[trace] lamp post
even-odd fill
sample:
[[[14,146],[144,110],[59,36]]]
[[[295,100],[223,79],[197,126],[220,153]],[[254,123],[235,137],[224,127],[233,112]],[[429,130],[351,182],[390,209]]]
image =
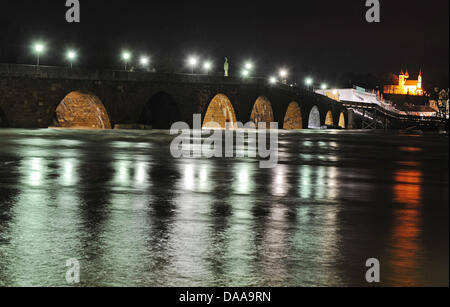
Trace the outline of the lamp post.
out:
[[[191,67],[191,71],[194,76],[194,74],[195,70],[194,72],[195,67],[198,63],[198,59],[195,57],[190,57],[188,61],[188,62]]]
[[[312,86],[313,82],[313,79],[309,77],[305,79],[305,83],[308,89]]]
[[[243,73],[242,73],[244,77],[250,77],[251,74],[254,69],[254,66],[252,62],[249,61],[244,64],[244,66]]]
[[[122,53],[122,58],[125,63],[125,71],[127,71],[127,67],[128,63],[131,58],[131,53],[127,51],[126,51]]]
[[[149,58],[147,56],[143,56],[140,58],[140,62],[141,66],[145,69],[148,69],[148,66],[150,62]]]
[[[45,45],[42,43],[35,43],[33,47],[35,54],[36,52],[37,59],[36,70],[40,69],[39,68],[40,62],[40,56],[45,50]]]
[[[279,77],[280,75],[283,84],[287,84],[287,79],[288,73],[286,69],[281,69],[279,72]]]
[[[212,68],[212,63],[208,61],[204,63],[204,67],[203,67],[206,72],[207,75],[209,75],[209,72]]]
[[[68,51],[66,56],[70,64],[70,67],[72,70],[73,66],[73,61],[76,59],[77,55],[75,51],[71,50]]]

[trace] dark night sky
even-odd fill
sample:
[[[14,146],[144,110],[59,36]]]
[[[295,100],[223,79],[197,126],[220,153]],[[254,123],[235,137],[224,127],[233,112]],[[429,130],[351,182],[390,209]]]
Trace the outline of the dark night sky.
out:
[[[240,64],[250,58],[258,66],[258,74],[270,74],[285,65],[298,80],[311,73],[317,79],[342,81],[344,73],[371,74],[378,76],[388,72],[397,72],[402,68],[408,68],[411,75],[415,78],[419,68],[423,68],[425,81],[448,87],[449,48],[449,0],[381,0],[381,24],[368,24],[365,20],[365,0],[295,1],[253,1],[249,0],[233,1],[192,1],[81,0],[81,24],[68,24],[65,20],[65,0],[14,0],[0,3],[0,62],[33,63],[33,56],[30,51],[30,42],[39,39],[45,40],[50,50],[41,61],[48,65],[63,65],[63,51],[70,46],[76,47],[81,55],[79,66],[119,68],[121,64],[118,56],[123,48],[129,48],[136,55],[144,52],[150,54],[158,71],[182,70],[187,56],[193,54],[212,59],[220,71],[225,56],[229,57],[235,73]]]

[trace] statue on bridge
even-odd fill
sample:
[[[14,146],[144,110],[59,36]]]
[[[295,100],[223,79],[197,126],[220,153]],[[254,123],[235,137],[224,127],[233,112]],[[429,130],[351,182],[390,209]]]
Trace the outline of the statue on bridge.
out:
[[[229,58],[225,57],[224,70],[224,76],[227,77],[229,76],[229,64],[228,59]]]

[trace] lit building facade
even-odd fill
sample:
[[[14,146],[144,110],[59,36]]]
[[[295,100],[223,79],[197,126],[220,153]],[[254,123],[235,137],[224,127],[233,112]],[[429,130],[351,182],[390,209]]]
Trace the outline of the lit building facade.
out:
[[[423,89],[422,74],[420,71],[417,80],[408,80],[410,76],[407,70],[405,74],[402,70],[399,76],[399,80],[398,85],[388,85],[384,86],[384,93],[387,94],[409,95],[418,96],[423,96]]]

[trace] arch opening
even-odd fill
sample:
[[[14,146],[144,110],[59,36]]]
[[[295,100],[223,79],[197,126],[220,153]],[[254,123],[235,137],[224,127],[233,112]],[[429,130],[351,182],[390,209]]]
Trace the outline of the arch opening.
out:
[[[152,96],[147,102],[140,116],[139,123],[145,125],[152,126],[153,129],[170,129],[173,123],[177,122],[181,120],[181,115],[177,105],[175,101],[172,96],[165,92],[159,92]]]
[[[317,106],[313,106],[311,110],[309,115],[308,126],[309,129],[320,129],[321,125],[320,118],[320,114],[319,110]]]
[[[303,123],[301,110],[297,102],[291,102],[288,107],[285,115],[283,129],[290,130],[301,130],[303,127]]]
[[[111,123],[105,107],[99,98],[95,95],[91,93],[82,91],[73,91],[66,96],[57,107],[56,112],[56,119],[58,127],[69,128],[81,128],[104,129],[111,129]]]
[[[331,111],[328,111],[326,115],[325,121],[325,125],[328,126],[334,126],[333,116]]]
[[[339,127],[343,129],[347,128],[346,127],[345,117],[343,112],[341,112],[339,120]]]
[[[265,97],[260,96],[262,97],[258,97],[255,103],[252,111],[250,120],[257,129],[260,123],[265,123],[266,129],[270,129],[270,123],[274,122],[274,117],[270,101]]]
[[[216,128],[218,123],[222,129],[227,128],[227,122],[230,129],[231,128],[235,128],[237,123],[235,112],[230,100],[226,95],[222,94],[217,94],[211,101],[208,108],[204,118],[203,124],[202,128]]]

